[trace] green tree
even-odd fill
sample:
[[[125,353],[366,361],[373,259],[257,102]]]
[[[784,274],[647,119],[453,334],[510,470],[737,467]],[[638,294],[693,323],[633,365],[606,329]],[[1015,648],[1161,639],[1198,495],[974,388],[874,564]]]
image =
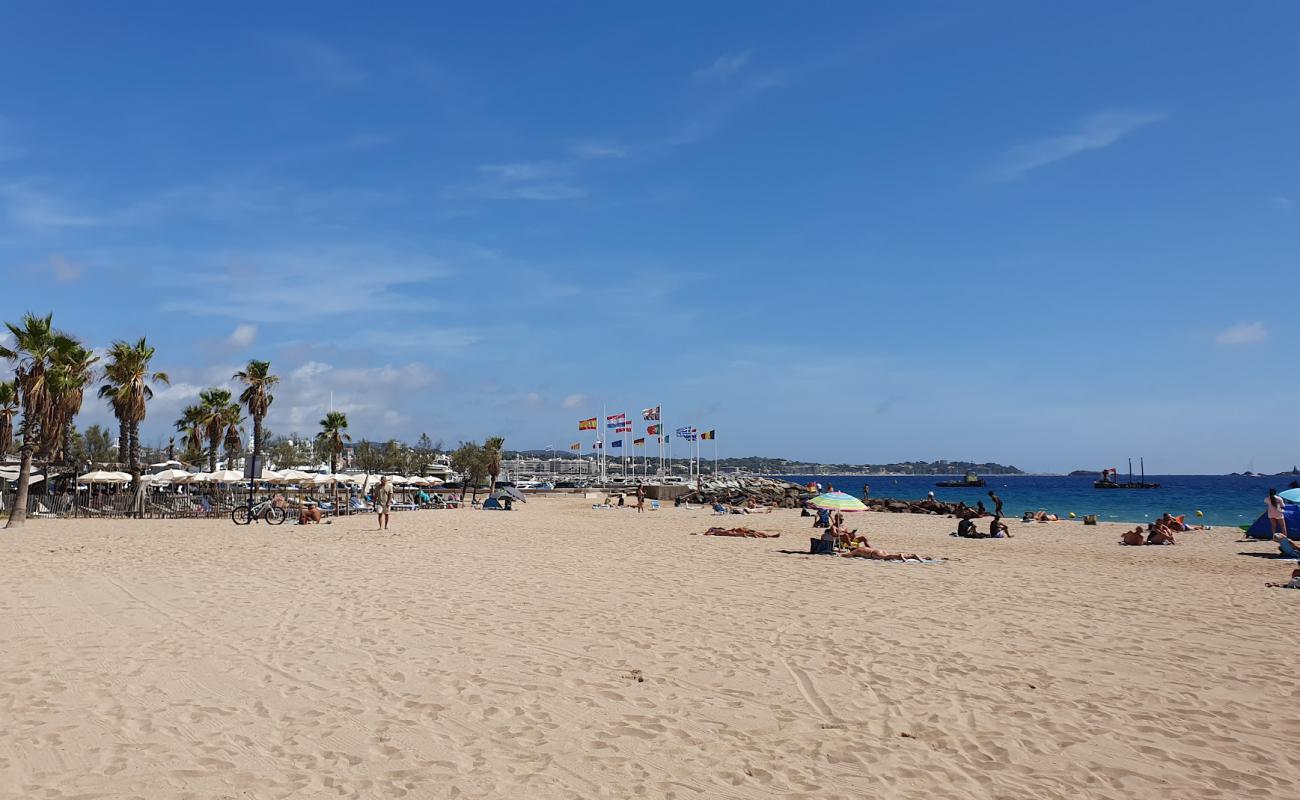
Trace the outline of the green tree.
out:
[[[460,498],[463,502],[467,489],[473,484],[473,499],[477,500],[477,488],[486,477],[487,473],[487,462],[483,448],[475,442],[462,442],[451,455],[451,463],[453,468],[463,476]]]
[[[218,450],[231,425],[238,425],[239,408],[233,401],[231,390],[219,388],[209,388],[201,391],[199,396],[200,426],[208,447],[209,472],[216,472]]]
[[[204,445],[206,438],[203,426],[204,411],[200,405],[194,404],[184,408],[180,417],[175,423],[175,428],[182,436],[181,442],[184,449],[183,460],[188,463],[197,464],[204,458]]]
[[[13,421],[20,411],[18,387],[14,381],[2,381],[0,385],[0,457],[8,453],[13,442]]]
[[[94,365],[99,359],[88,349],[75,341],[65,341],[56,351],[48,378],[50,401],[47,406],[45,419],[42,424],[43,433],[42,454],[47,462],[55,460],[68,464],[73,429],[73,420],[80,411],[83,403],[85,389],[94,382]]]
[[[485,463],[485,469],[491,481],[488,494],[495,490],[496,482],[502,468],[502,449],[504,445],[504,437],[494,436],[486,439],[483,447]]]
[[[331,474],[337,473],[339,458],[344,450],[344,443],[352,440],[347,433],[348,421],[345,413],[338,411],[330,411],[319,421],[320,431],[316,438],[329,460]]]
[[[382,448],[367,440],[362,439],[354,448],[353,455],[355,465],[368,474],[377,474],[382,472],[384,456]]]
[[[262,452],[263,421],[274,399],[271,390],[279,383],[279,377],[270,373],[270,361],[250,360],[244,370],[235,373],[233,378],[243,384],[244,388],[240,395],[239,399],[244,405],[253,421],[253,454],[255,461]]]
[[[46,418],[51,397],[48,376],[55,363],[58,353],[75,345],[76,339],[52,327],[52,313],[41,318],[29,313],[23,316],[19,324],[5,323],[12,338],[12,346],[0,347],[0,357],[8,361],[14,370],[21,415],[19,430],[20,440],[20,466],[15,497],[6,528],[17,528],[25,523],[33,458],[41,438],[41,424]]]
[[[114,342],[108,352],[108,361],[104,369],[105,383],[99,388],[99,397],[107,400],[119,424],[119,459],[126,462],[132,476],[132,487],[138,491],[140,484],[139,428],[146,416],[148,402],[153,396],[152,383],[169,384],[169,377],[165,372],[151,371],[151,362],[156,350],[142,337],[133,344],[123,341]]]
[[[96,424],[88,427],[83,435],[86,460],[98,464],[109,462],[112,458],[112,450],[113,438],[109,430]]]

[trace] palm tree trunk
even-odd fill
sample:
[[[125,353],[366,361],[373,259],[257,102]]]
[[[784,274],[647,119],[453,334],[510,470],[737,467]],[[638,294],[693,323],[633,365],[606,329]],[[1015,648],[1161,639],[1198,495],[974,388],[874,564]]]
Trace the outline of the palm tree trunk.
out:
[[[119,428],[119,438],[118,461],[119,464],[125,463],[128,457],[130,433],[129,432],[129,426],[126,420],[121,420]]]
[[[262,418],[260,414],[253,417],[253,459],[255,464],[260,464],[260,460],[262,439]]]
[[[219,437],[210,437],[209,442],[209,472],[215,472],[217,465],[217,458],[219,442]]]
[[[132,477],[132,487],[134,491],[138,491],[140,483],[140,477],[141,469],[139,455],[139,424],[136,420],[131,422],[129,434],[128,459],[130,473]]]
[[[20,527],[25,523],[27,516],[27,505],[34,446],[32,427],[35,427],[25,412],[21,425],[22,444],[20,450],[20,468],[14,502],[5,529],[12,529]]]
[[[70,419],[64,426],[62,433],[62,442],[61,447],[62,463],[68,465],[72,465],[72,446],[73,424]]]

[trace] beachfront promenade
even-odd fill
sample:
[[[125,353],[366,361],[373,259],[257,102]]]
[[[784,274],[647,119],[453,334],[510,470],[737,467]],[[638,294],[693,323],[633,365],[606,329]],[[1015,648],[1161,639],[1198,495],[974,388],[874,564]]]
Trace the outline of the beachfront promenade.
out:
[[[382,535],[370,516],[344,517],[324,526],[237,527],[223,520],[37,520],[0,538],[0,709],[0,798],[478,797],[1295,798],[1300,792],[1293,672],[1297,593],[1263,588],[1285,571],[1278,563],[1238,553],[1271,551],[1268,543],[1240,544],[1233,528],[1181,534],[1178,547],[1119,548],[1119,525],[1012,524],[1013,540],[954,540],[952,519],[898,514],[855,515],[877,546],[944,556],[945,564],[916,565],[782,554],[807,548],[811,521],[791,509],[727,520],[783,534],[779,539],[718,539],[696,535],[719,520],[701,509],[596,509],[580,497],[538,497],[508,513],[456,510],[403,512]]]

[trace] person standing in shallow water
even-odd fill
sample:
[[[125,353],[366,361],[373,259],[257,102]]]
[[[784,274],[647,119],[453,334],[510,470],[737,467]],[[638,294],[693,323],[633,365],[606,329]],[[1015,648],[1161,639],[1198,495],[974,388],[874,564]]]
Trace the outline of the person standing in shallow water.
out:
[[[869,484],[864,483],[862,491],[862,500],[865,502],[869,497]]]
[[[991,489],[988,493],[989,498],[994,502],[995,506],[994,515],[1000,518],[1002,515],[1003,503],[1002,499],[993,491]]]

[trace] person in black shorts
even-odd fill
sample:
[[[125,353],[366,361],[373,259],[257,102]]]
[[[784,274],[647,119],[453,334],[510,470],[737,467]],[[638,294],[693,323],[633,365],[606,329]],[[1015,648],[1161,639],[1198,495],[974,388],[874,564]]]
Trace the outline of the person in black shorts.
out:
[[[991,490],[988,493],[989,498],[995,503],[994,515],[999,518],[1002,516],[1003,500]]]

